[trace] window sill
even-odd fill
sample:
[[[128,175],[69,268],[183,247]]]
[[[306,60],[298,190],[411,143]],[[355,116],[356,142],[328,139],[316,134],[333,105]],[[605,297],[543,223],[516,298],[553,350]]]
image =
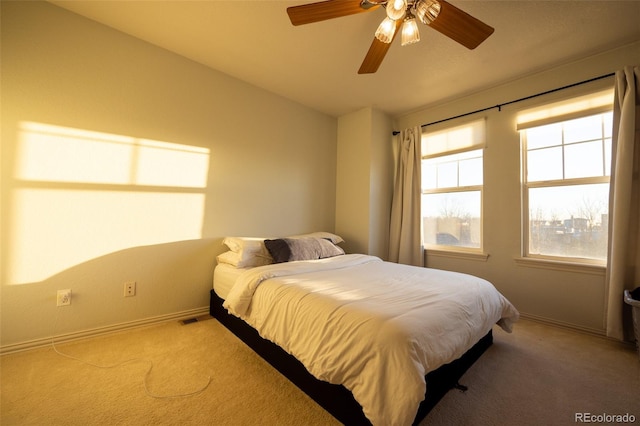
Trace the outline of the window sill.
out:
[[[429,249],[425,249],[426,256],[431,257],[439,257],[452,258],[466,260],[481,261],[486,262],[490,254],[485,253],[475,252],[464,252],[439,250]]]
[[[545,259],[527,258],[521,257],[514,259],[518,266],[528,267],[568,272],[572,272],[604,276],[606,272],[606,265],[580,263],[549,260]]]

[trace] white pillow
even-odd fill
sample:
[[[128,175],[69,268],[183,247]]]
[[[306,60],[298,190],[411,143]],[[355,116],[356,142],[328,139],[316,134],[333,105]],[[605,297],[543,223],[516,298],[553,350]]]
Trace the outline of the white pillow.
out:
[[[223,240],[223,244],[227,246],[231,251],[239,253],[246,250],[248,252],[260,252],[265,249],[263,244],[264,238],[242,237],[225,237]]]
[[[244,268],[261,266],[273,263],[273,259],[269,256],[251,254],[246,252],[238,253],[229,250],[217,256],[217,262],[227,264],[239,268]]]
[[[217,256],[218,263],[226,263],[239,268],[260,266],[272,263],[274,262],[264,244],[264,238],[244,237],[227,237],[223,239],[223,244],[229,248],[229,251]]]

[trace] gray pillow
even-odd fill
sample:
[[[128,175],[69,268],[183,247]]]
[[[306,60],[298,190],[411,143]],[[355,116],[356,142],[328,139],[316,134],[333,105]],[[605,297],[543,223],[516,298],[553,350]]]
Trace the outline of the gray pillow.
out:
[[[290,261],[305,260],[311,260],[331,257],[345,254],[343,249],[326,239],[320,238],[284,238],[280,239],[265,240],[264,243],[267,249],[273,258],[275,263],[281,263]]]

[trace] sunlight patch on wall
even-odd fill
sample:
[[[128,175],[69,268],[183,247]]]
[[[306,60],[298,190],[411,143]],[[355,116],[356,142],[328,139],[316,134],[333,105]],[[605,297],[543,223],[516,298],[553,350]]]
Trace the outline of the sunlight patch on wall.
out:
[[[201,238],[209,160],[209,149],[28,122],[21,124],[16,160],[15,185],[11,200],[11,222],[9,239],[8,280],[9,284],[21,284],[41,281],[64,270],[107,254],[132,247]]]
[[[205,188],[209,162],[209,149],[203,148],[76,129],[31,122],[22,122],[21,127],[16,179],[32,181],[93,183],[136,185],[153,185],[177,187]]]

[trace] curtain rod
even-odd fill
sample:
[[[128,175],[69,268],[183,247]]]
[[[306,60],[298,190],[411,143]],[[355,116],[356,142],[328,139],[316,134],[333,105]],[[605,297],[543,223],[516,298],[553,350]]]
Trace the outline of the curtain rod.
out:
[[[559,91],[567,89],[599,80],[610,77],[615,76],[615,73],[608,73],[610,74],[603,75],[586,80],[550,90],[521,98],[493,106],[480,109],[474,111],[443,119],[421,125],[420,127],[425,127],[467,116],[497,108],[500,112],[502,107],[527,100]],[[393,135],[396,135],[400,133],[399,131],[393,131]]]

